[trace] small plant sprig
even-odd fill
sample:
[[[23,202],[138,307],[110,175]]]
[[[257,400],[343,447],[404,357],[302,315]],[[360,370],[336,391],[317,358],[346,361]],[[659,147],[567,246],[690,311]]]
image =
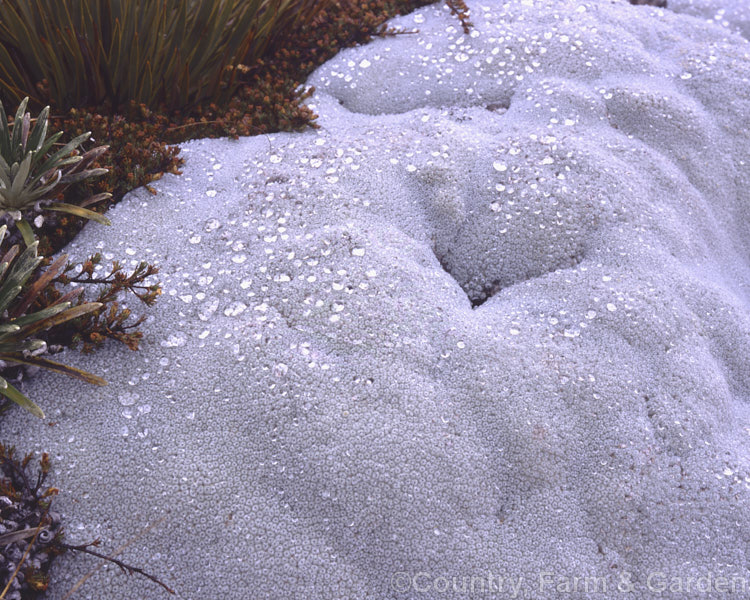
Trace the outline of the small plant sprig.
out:
[[[28,473],[28,467],[32,457],[31,453],[19,461],[15,456],[15,449],[0,444],[0,525],[3,531],[0,535],[0,586],[0,598],[5,598],[8,593],[13,597],[21,597],[31,593],[40,593],[46,591],[48,584],[47,570],[51,562],[62,550],[55,547],[61,533],[60,516],[50,510],[52,498],[59,491],[54,487],[44,487],[50,468],[49,455],[43,454],[39,462],[39,472],[35,478]]]
[[[35,241],[30,225],[22,218],[22,212],[45,209],[63,212],[90,219],[106,225],[111,223],[106,217],[85,207],[111,197],[110,193],[102,193],[91,196],[77,205],[55,201],[70,185],[91,178],[106,174],[107,168],[87,168],[108,150],[108,146],[99,146],[80,155],[76,149],[90,137],[90,131],[80,135],[52,154],[50,152],[53,146],[61,136],[61,131],[47,138],[49,107],[43,108],[32,130],[30,113],[25,112],[28,100],[27,96],[19,105],[13,123],[9,125],[4,108],[0,101],[0,217],[7,213],[14,219],[28,247]]]
[[[457,17],[461,24],[465,34],[469,34],[473,25],[470,20],[469,13],[470,12],[464,1],[465,0],[446,0],[446,4],[450,8],[451,14]]]
[[[125,324],[132,312],[126,307],[121,307],[116,299],[124,292],[131,293],[148,306],[152,306],[161,292],[159,284],[146,283],[148,279],[158,273],[158,268],[142,260],[130,274],[125,272],[120,262],[114,261],[108,274],[101,276],[95,274],[96,267],[101,264],[102,256],[98,252],[79,265],[68,264],[51,282],[65,286],[72,284],[101,286],[95,301],[101,307],[97,310],[93,311],[70,323],[68,329],[58,328],[48,342],[74,347],[82,342],[84,354],[100,348],[106,338],[113,339],[125,344],[131,350],[137,350],[143,333],[134,330],[144,322],[144,316],[129,324]],[[42,299],[42,303],[56,301],[62,293],[55,286],[48,286],[46,297]],[[79,266],[81,271],[72,274]],[[82,294],[79,303],[84,299]]]
[[[9,592],[13,598],[29,597],[47,590],[49,582],[48,569],[53,559],[68,550],[88,554],[115,564],[124,572],[130,575],[137,573],[158,584],[171,594],[176,593],[156,577],[139,568],[90,549],[100,545],[98,538],[89,544],[72,545],[64,542],[64,532],[59,514],[51,510],[53,497],[58,494],[59,489],[44,486],[51,467],[48,455],[44,453],[39,462],[39,470],[35,478],[28,473],[32,457],[30,453],[20,461],[16,458],[14,447],[0,444],[0,527],[4,530],[0,534],[0,581],[4,587],[0,591],[0,600],[4,600]],[[157,520],[147,531],[161,522]]]
[[[176,592],[155,576],[148,573],[142,569],[128,564],[112,556],[108,556],[90,549],[93,547],[99,547],[101,544],[101,540],[97,538],[93,542],[77,545],[70,545],[62,542],[58,545],[64,550],[70,550],[84,553],[114,564],[118,566],[122,572],[128,575],[139,574],[158,584],[171,595],[175,595]],[[72,594],[68,593],[65,597],[67,599]]]

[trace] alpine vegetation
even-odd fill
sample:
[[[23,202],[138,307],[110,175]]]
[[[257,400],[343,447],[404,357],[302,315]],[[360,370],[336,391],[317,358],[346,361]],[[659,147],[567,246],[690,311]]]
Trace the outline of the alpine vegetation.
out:
[[[90,196],[77,205],[57,201],[58,197],[71,185],[107,173],[107,168],[88,168],[108,149],[105,145],[91,149],[82,155],[77,152],[77,148],[90,137],[90,131],[80,135],[53,152],[53,147],[64,132],[58,132],[47,138],[49,107],[43,108],[32,129],[30,114],[25,111],[28,101],[28,96],[20,103],[13,122],[10,126],[2,103],[0,101],[0,216],[10,215],[21,230],[28,246],[34,239],[30,226],[22,217],[22,212],[37,211],[44,209],[68,213],[109,225],[109,219],[85,207],[109,198],[112,194],[102,193]]]
[[[750,45],[723,25],[627,0],[468,0],[469,29],[443,4],[429,5],[387,23],[410,34],[385,37],[341,52],[310,75],[308,106],[319,115],[314,131],[182,143],[184,170],[130,194],[109,211],[113,227],[87,227],[65,251],[81,258],[101,249],[127,266],[138,257],[160,265],[164,294],[146,323],[140,353],[109,345],[87,359],[86,366],[109,380],[81,403],[79,382],[36,377],[25,388],[34,397],[56,397],[47,411],[54,428],[13,410],[0,423],[10,444],[32,438],[55,458],[56,486],[89,494],[61,493],[55,503],[83,542],[105,526],[112,538],[129,540],[150,522],[164,523],[142,547],[128,547],[129,558],[159,574],[184,598],[411,600],[529,597],[542,600],[628,597],[632,600],[747,597],[750,584],[747,550],[750,537],[750,132]],[[108,569],[87,580],[88,594],[113,600],[155,597],[150,586]],[[91,569],[62,555],[56,565],[73,581]],[[116,478],[118,491],[91,484]]]

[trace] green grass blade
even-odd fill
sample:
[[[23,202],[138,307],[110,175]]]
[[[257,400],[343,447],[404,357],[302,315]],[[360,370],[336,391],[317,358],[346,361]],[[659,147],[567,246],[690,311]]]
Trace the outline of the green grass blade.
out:
[[[10,191],[12,195],[20,195],[24,187],[26,187],[28,176],[30,171],[33,154],[28,153],[21,163],[12,183]]]
[[[26,352],[34,352],[45,347],[45,342],[38,339],[20,339],[16,336],[10,335],[6,335],[3,343],[0,343],[0,355],[8,356]]]
[[[34,127],[29,138],[28,143],[29,149],[38,152],[43,146],[44,141],[46,137],[48,126],[48,118],[50,107],[46,106],[38,116]]]
[[[1,289],[0,287],[0,310],[4,311],[11,302],[17,297],[23,287],[19,285],[11,285],[4,282]]]
[[[22,127],[20,126],[29,98],[27,97],[20,103],[14,119],[11,143],[11,151],[14,153],[17,147],[21,146],[21,139]]]
[[[46,418],[40,407],[19,391],[4,379],[0,377],[0,393],[7,398],[41,419]]]
[[[107,381],[100,377],[80,369],[41,357],[17,355],[2,355],[4,360],[8,360],[17,363],[36,366],[72,377],[94,385],[107,386]],[[0,389],[0,394],[4,391]]]
[[[111,225],[111,221],[108,218],[101,214],[82,207],[64,203],[52,203],[47,207],[48,209],[72,214],[79,217],[86,218],[107,226]]]
[[[98,310],[103,304],[94,302],[71,307],[60,313],[48,318],[44,321],[33,324],[24,330],[24,334],[28,336],[32,335],[71,320]]]
[[[54,154],[50,156],[40,169],[43,173],[53,168],[58,168],[64,164],[69,164],[81,160],[80,156],[67,158],[69,154],[90,137],[91,132],[87,132],[70,141],[61,149]],[[64,158],[68,162],[62,162]]]

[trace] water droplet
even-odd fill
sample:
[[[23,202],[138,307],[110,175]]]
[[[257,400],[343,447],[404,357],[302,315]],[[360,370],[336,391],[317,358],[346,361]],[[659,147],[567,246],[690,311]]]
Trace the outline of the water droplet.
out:
[[[507,166],[501,162],[495,161],[493,164],[493,168],[499,172],[503,172],[507,170]]]
[[[118,400],[122,406],[130,406],[134,404],[139,400],[140,396],[136,393],[124,393],[118,396]]]
[[[243,303],[238,301],[239,302],[234,302],[228,307],[224,311],[224,316],[236,316],[240,314],[246,310],[247,306]]]
[[[611,312],[613,312],[617,310],[616,306],[612,303],[608,303],[606,306],[607,310]]]
[[[213,218],[209,219],[205,222],[205,226],[204,228],[206,232],[210,232],[215,230],[221,227],[221,224],[218,219]]]
[[[180,333],[180,334],[171,334],[167,340],[162,340],[160,344],[163,347],[179,347],[185,345],[186,339],[184,335]]]
[[[207,190],[206,192],[206,196],[211,197],[215,197],[217,193],[217,191],[215,190]]]
[[[208,320],[218,307],[219,303],[219,299],[213,299],[204,303],[201,310],[198,315],[200,320],[204,321]]]

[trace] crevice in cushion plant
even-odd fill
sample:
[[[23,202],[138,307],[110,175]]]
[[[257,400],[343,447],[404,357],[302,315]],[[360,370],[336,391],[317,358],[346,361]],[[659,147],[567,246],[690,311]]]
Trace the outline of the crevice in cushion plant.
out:
[[[77,205],[56,201],[69,186],[78,182],[105,174],[107,170],[103,168],[88,168],[108,149],[104,145],[90,150],[81,155],[77,153],[77,148],[90,137],[90,131],[78,136],[53,153],[52,148],[61,136],[61,131],[47,138],[49,107],[43,108],[32,129],[30,114],[25,110],[28,102],[27,96],[20,104],[12,124],[9,124],[2,102],[0,102],[0,216],[8,215],[14,220],[28,247],[35,241],[31,227],[21,214],[25,212],[45,210],[59,211],[94,220],[105,225],[111,224],[107,218],[85,207],[111,197],[110,193],[102,193],[88,197]]]

